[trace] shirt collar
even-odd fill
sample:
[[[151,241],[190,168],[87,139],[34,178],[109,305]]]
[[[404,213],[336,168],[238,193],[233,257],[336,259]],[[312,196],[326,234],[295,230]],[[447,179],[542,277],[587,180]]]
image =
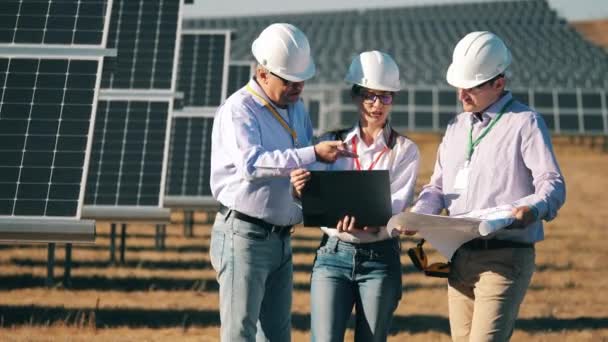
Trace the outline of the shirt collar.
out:
[[[248,85],[259,95],[266,100],[268,104],[272,106],[276,109],[280,109],[270,100],[264,91],[261,87],[257,82],[255,78],[256,77],[252,77],[249,82]],[[265,107],[265,106],[261,99],[256,96],[251,95],[252,99],[260,106],[258,107]],[[293,104],[289,103],[287,107],[287,108],[284,109],[290,111],[291,107],[292,109]]]
[[[377,135],[374,139],[374,144],[376,144],[380,138],[384,146],[388,146],[388,140],[390,139],[390,135],[392,131],[391,124],[390,126],[390,121],[387,121],[381,133]],[[359,122],[353,126],[348,132],[344,141],[349,143],[356,136],[360,142],[362,140],[361,135],[361,131],[360,127]]]
[[[482,114],[481,120],[484,124],[488,122],[495,118],[506,103],[512,99],[512,94],[510,91],[506,91],[502,96],[485,110]],[[479,121],[476,116],[475,113],[471,113],[470,118],[471,116],[471,122]]]

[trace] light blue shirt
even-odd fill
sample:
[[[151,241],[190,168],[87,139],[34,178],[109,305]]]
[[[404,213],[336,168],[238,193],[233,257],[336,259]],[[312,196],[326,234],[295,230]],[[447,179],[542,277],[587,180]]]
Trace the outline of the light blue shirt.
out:
[[[262,101],[243,87],[232,95],[218,108],[214,121],[212,136],[211,167],[210,187],[214,198],[227,207],[276,225],[294,225],[302,220],[301,208],[294,202],[289,177],[290,171],[315,162],[316,158],[312,144],[313,131],[310,119],[301,100],[287,107],[287,123],[297,132],[298,145],[297,149],[290,134],[264,105]],[[253,78],[248,84],[255,92],[271,103],[260,86]]]
[[[545,239],[541,219],[549,221],[556,217],[558,211],[565,201],[565,183],[553,151],[549,132],[541,116],[521,102],[514,101],[495,125],[475,148],[470,161],[470,171],[467,188],[461,191],[455,186],[457,174],[463,167],[467,158],[469,132],[473,127],[473,139],[477,138],[485,130],[501,108],[513,98],[509,91],[483,113],[480,120],[471,112],[460,113],[448,126],[438,150],[434,171],[429,184],[423,187],[418,200],[412,211],[420,213],[437,214],[444,208],[448,210],[450,215],[457,215],[476,210],[510,204],[514,206],[530,205],[537,208],[540,219],[522,229],[501,230],[495,234],[496,238],[521,242],[533,243]]]

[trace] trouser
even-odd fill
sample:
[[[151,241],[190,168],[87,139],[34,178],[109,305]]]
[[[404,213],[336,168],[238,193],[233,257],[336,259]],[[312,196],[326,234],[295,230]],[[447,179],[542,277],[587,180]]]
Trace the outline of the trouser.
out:
[[[372,243],[354,244],[341,241],[332,236],[318,249],[311,279],[311,341],[343,341],[347,323],[354,305],[356,312],[355,341],[386,341],[393,314],[400,300],[402,291],[400,252],[398,240],[393,239]]]
[[[211,264],[216,271],[219,285],[221,332],[221,340],[226,342],[245,341],[283,341],[287,342],[291,340],[291,312],[293,277],[292,253],[289,234],[280,234],[251,223],[235,218],[231,215],[226,216],[219,212],[216,217],[212,232],[210,252]]]
[[[526,248],[504,248],[480,250],[475,250],[460,248],[453,258],[448,284],[449,315],[451,334],[453,341],[469,341],[473,342],[484,341],[508,341],[511,337],[520,306],[529,285],[535,269],[535,251],[533,247]]]

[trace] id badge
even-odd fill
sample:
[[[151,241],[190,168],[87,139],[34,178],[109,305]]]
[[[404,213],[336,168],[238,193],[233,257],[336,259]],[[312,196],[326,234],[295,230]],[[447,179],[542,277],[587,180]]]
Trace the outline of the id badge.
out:
[[[467,161],[464,166],[460,168],[456,176],[454,184],[454,189],[459,190],[466,190],[468,186],[470,170],[469,164]]]

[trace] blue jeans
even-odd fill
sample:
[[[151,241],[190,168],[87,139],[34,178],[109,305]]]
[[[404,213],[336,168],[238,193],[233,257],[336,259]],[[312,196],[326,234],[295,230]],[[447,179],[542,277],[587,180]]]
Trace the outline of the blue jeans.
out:
[[[402,291],[400,248],[398,240],[394,239],[364,244],[353,244],[341,241],[332,236],[318,249],[313,269],[311,283],[311,333],[312,341],[344,341],[345,329],[354,305],[356,314],[355,341],[386,341],[393,314],[398,305]]]
[[[226,342],[241,341],[291,341],[291,312],[293,277],[292,253],[289,234],[282,236],[250,223],[236,219],[229,214],[227,218],[219,212],[214,222],[211,239],[210,254],[211,264],[216,271],[219,284],[221,331],[221,340]]]

